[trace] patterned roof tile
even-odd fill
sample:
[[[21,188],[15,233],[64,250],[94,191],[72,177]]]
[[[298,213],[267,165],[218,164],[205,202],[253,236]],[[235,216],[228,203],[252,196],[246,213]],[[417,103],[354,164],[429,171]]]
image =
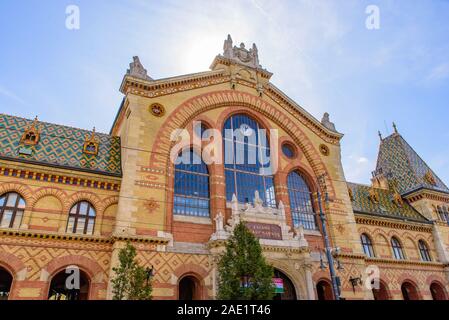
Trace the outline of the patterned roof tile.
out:
[[[38,122],[38,127],[40,130],[40,140],[36,145],[26,146],[20,144],[20,140],[24,131],[31,125],[32,120],[17,117],[4,114],[0,114],[0,157],[13,160],[17,160],[27,162],[36,162],[47,165],[66,167],[73,169],[117,176],[121,176],[121,151],[120,138],[102,133],[94,133],[99,141],[99,149],[97,155],[90,155],[83,152],[83,148],[86,135],[91,135],[91,131],[54,124],[42,122]],[[19,154],[19,148],[24,148],[31,149],[32,155]]]

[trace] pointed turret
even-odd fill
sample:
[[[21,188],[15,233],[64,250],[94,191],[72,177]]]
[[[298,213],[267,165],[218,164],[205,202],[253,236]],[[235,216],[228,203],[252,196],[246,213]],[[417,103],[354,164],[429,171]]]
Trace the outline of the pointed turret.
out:
[[[449,193],[449,189],[443,182],[431,169],[426,163],[406,141],[398,132],[396,124],[393,123],[394,133],[387,137],[381,139],[377,161],[376,172],[382,172],[386,174],[389,180],[394,180],[397,184],[397,190],[402,195],[424,188],[427,189]]]

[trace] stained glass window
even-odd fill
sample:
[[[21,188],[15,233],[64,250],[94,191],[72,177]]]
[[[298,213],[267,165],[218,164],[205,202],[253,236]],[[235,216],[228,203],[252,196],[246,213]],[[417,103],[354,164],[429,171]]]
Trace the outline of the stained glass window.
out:
[[[0,228],[19,228],[21,223],[25,207],[25,201],[19,194],[12,192],[4,194],[0,198]]]
[[[94,208],[88,201],[82,201],[75,204],[71,209],[69,213],[69,217],[66,229],[68,233],[89,234],[93,234],[95,222],[96,213]]]
[[[263,201],[265,206],[276,207],[275,193],[274,189],[273,174],[270,168],[271,163],[269,146],[267,132],[259,126],[258,122],[246,115],[240,114],[229,117],[224,125],[223,132],[223,137],[226,186],[226,196],[228,201],[231,201],[233,194],[236,194],[237,198],[240,203],[252,203],[255,196],[255,191],[258,191],[260,197]]]
[[[312,194],[309,187],[305,181],[302,175],[295,171],[292,171],[288,176],[288,187],[290,202],[291,213],[294,226],[296,227],[302,225],[304,229],[315,230],[317,229],[316,221],[316,217],[313,206],[312,199]]]
[[[181,152],[176,160],[175,165],[174,192],[174,206],[173,213],[177,215],[181,215],[205,217],[210,217],[210,212],[209,173],[206,165],[201,158],[201,157],[191,150]]]

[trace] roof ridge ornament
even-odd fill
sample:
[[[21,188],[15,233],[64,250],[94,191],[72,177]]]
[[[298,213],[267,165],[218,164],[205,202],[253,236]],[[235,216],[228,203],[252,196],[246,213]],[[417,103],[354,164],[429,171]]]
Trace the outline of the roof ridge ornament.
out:
[[[133,62],[132,62],[128,65],[130,66],[126,74],[140,79],[149,81],[153,80],[152,78],[148,76],[147,71],[143,66],[138,56],[134,56],[133,58]]]
[[[393,124],[394,133],[397,134],[398,134],[397,126],[396,125],[394,121],[393,123],[392,126]]]

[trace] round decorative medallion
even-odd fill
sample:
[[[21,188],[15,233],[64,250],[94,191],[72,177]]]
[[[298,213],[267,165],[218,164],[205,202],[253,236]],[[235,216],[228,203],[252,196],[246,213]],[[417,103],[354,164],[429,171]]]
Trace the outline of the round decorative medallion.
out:
[[[330,154],[330,150],[329,149],[326,145],[322,144],[319,147],[319,149],[322,155],[327,156]]]
[[[165,113],[165,109],[162,105],[158,103],[155,103],[150,106],[150,111],[152,114],[153,115],[157,117],[162,117]]]

